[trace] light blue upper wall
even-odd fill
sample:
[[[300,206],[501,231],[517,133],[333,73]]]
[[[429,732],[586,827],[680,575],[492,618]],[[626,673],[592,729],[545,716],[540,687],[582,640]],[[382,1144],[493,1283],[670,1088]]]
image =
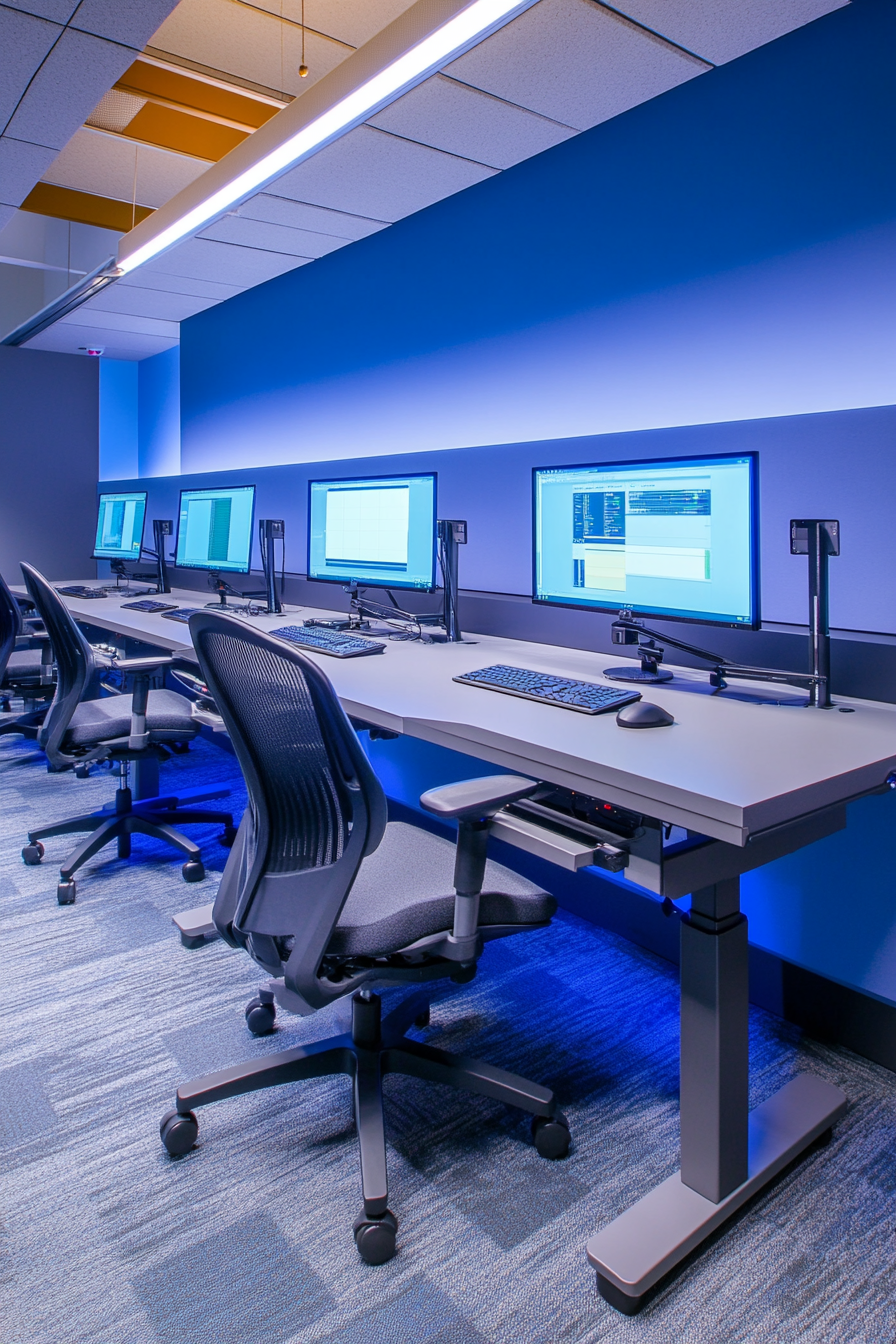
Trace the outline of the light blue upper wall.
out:
[[[180,349],[176,347],[139,362],[139,413],[138,417],[139,477],[167,476],[180,473],[181,466]]]
[[[138,363],[100,358],[99,364],[99,481],[136,477],[139,473],[138,442]]]
[[[891,0],[854,0],[853,4],[366,239],[191,318],[182,326],[184,471],[196,471],[516,442],[874,406],[896,401],[896,119],[892,54],[896,14]]]

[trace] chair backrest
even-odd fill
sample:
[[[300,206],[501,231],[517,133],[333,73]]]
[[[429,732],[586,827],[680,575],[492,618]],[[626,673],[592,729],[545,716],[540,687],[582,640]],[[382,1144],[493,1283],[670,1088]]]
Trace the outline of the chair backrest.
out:
[[[2,576],[0,574],[0,683],[2,683],[10,655],[14,648],[16,639],[22,632],[23,628],[20,608]]]
[[[86,694],[98,671],[92,650],[62,600],[44,576],[32,566],[23,562],[21,566],[28,591],[48,632],[57,670],[55,695],[39,732],[38,743],[47,755],[50,766],[59,769],[72,765],[76,757],[61,750],[61,744],[75,709]]]
[[[223,717],[245,779],[250,801],[219,890],[214,917],[220,932],[232,943],[245,947],[258,962],[317,1008],[334,996],[320,991],[318,969],[363,857],[378,847],[387,822],[387,807],[383,790],[327,677],[304,652],[231,616],[203,610],[190,618],[191,637],[207,684]]]

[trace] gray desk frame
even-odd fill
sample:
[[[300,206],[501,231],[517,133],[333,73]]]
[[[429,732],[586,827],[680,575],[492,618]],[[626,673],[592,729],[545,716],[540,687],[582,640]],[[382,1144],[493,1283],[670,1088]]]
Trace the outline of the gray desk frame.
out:
[[[796,692],[789,705],[759,704],[709,693],[704,674],[674,667],[675,681],[650,689],[649,695],[675,714],[674,727],[645,733],[626,732],[608,715],[591,718],[455,684],[453,675],[498,661],[597,681],[608,656],[481,635],[474,646],[390,643],[381,657],[343,661],[312,654],[329,675],[347,712],[377,726],[430,741],[522,773],[600,797],[654,819],[687,828],[708,838],[706,844],[674,860],[632,851],[630,876],[663,896],[691,895],[690,911],[681,924],[681,1169],[591,1238],[586,1249],[602,1294],[619,1310],[632,1314],[675,1266],[794,1158],[826,1134],[848,1105],[842,1091],[811,1075],[799,1075],[750,1114],[748,1107],[748,927],[739,907],[739,875],[843,827],[846,802],[883,788],[896,767],[896,706],[839,698],[831,711],[801,709]],[[124,610],[116,598],[66,601],[82,621],[192,657],[186,628],[163,618]],[[252,617],[252,625],[269,630],[319,612],[294,608],[281,616]],[[198,607],[206,595],[178,590],[169,600]]]

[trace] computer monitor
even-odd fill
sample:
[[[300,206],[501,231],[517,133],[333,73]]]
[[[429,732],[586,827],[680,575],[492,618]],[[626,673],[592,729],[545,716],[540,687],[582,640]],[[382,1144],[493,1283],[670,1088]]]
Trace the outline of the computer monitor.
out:
[[[432,473],[335,480],[313,480],[309,482],[308,577],[317,580],[365,586],[411,589],[432,592],[435,588],[436,529],[436,474]]]
[[[180,496],[179,517],[176,551],[176,564],[181,567],[194,568],[217,572],[248,573],[250,569],[255,486],[248,486],[181,490]]]
[[[112,560],[139,560],[141,554],[147,501],[147,491],[100,493],[94,557]]]
[[[758,577],[757,470],[755,453],[739,455],[538,468],[534,470],[534,601],[609,611],[629,610],[634,614],[754,629],[759,625]]]

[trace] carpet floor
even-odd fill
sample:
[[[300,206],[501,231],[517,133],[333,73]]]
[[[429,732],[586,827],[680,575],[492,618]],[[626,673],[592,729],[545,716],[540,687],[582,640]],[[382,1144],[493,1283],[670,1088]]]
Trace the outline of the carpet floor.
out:
[[[553,1087],[572,1126],[573,1150],[563,1163],[543,1162],[528,1141],[528,1120],[495,1104],[393,1075],[385,1081],[391,1201],[399,1220],[399,1253],[384,1267],[364,1266],[354,1248],[350,1227],[361,1203],[348,1080],[320,1080],[221,1103],[200,1112],[200,1143],[187,1157],[171,1160],[159,1142],[158,1123],[181,1081],[226,1065],[334,1033],[346,1015],[341,1004],[304,1020],[281,1014],[275,1035],[256,1041],[246,1031],[242,1008],[264,978],[248,957],[217,942],[188,952],[169,921],[176,911],[211,900],[226,856],[213,828],[187,827],[202,846],[209,875],[189,887],[171,850],[137,836],[131,861],[103,852],[78,875],[78,901],[69,908],[55,903],[56,868],[72,841],[50,841],[42,867],[24,867],[19,853],[28,828],[104,805],[115,787],[107,771],[83,782],[68,774],[50,775],[29,743],[0,740],[0,926],[6,1027],[0,1071],[0,1340],[5,1344],[548,1344],[890,1343],[896,1336],[896,1078],[845,1050],[820,1046],[761,1010],[751,1012],[752,1105],[800,1071],[811,1070],[845,1089],[851,1104],[831,1143],[788,1171],[636,1318],[622,1318],[599,1299],[583,1248],[588,1237],[677,1167],[677,976],[672,966],[570,915],[548,928],[488,947],[477,980],[436,1002],[425,1040],[473,1054]],[[245,801],[234,758],[201,740],[162,769],[165,790],[229,781],[237,817]]]

